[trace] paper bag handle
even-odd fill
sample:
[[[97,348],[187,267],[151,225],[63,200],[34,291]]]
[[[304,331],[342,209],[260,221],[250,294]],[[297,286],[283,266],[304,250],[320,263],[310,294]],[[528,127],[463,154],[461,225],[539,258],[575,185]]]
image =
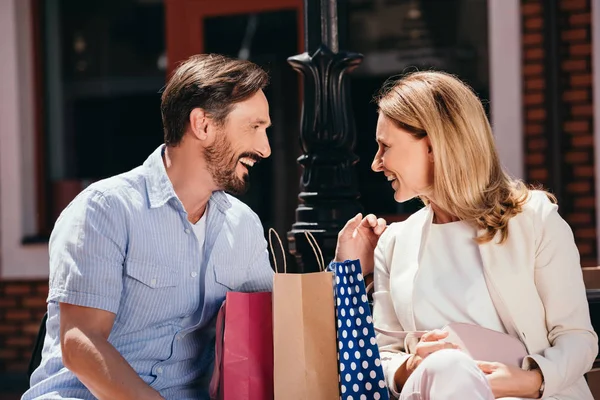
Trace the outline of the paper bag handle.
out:
[[[321,249],[318,244],[313,234],[309,231],[304,231],[304,233],[306,237],[308,242],[312,248],[318,263],[320,271],[324,271],[326,267]]]
[[[279,235],[278,234],[273,228],[270,228],[268,233],[269,239],[269,244],[274,265],[275,269],[275,272],[279,273],[278,269],[277,260],[274,252],[272,240],[272,234],[274,234],[279,243],[282,254],[283,255],[284,273],[287,273],[287,264],[285,252],[282,242]]]

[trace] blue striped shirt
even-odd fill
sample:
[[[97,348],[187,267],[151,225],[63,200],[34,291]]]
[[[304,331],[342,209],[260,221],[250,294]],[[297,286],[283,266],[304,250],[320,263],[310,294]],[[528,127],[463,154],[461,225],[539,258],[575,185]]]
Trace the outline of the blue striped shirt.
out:
[[[214,352],[214,319],[227,291],[271,291],[273,272],[270,266],[262,225],[256,214],[239,200],[222,192],[214,192],[207,207],[206,235],[203,256],[184,207],[176,195],[162,162],[162,145],[139,167],[129,172],[95,183],[82,192],[63,212],[57,221],[49,242],[50,262],[50,282],[47,329],[41,364],[32,376],[30,389],[24,394],[23,399],[93,399],[92,393],[62,364],[59,334],[59,302],[106,310],[117,315],[108,340],[122,355],[142,379],[167,399],[207,399],[207,382],[211,377]]]

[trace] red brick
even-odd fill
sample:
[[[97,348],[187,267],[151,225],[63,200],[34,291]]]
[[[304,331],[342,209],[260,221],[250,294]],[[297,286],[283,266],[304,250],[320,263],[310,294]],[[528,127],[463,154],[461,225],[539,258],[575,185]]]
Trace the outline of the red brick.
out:
[[[569,72],[583,71],[587,70],[588,66],[588,64],[586,60],[564,60],[561,65],[563,70]]]
[[[38,331],[39,331],[40,325],[39,323],[27,323],[29,324],[25,324],[22,328],[22,331],[26,334],[33,335],[37,335]]]
[[[0,359],[7,360],[13,360],[17,358],[19,353],[16,349],[0,349]]]
[[[26,372],[28,368],[28,361],[24,361],[20,362],[13,362],[7,365],[6,373],[7,372]]]
[[[559,2],[560,6],[560,9],[564,11],[575,11],[586,10],[588,9],[587,0],[564,0]]]
[[[12,308],[16,307],[17,303],[16,298],[0,298],[0,309]]]
[[[581,266],[584,267],[594,267],[598,265],[597,260],[594,256],[587,257],[583,257],[583,253],[582,255],[581,262]]]
[[[575,102],[586,101],[589,99],[589,95],[587,90],[569,90],[571,91],[567,91],[563,92],[563,100],[567,102]]]
[[[573,136],[571,140],[572,146],[575,147],[593,147],[594,145],[594,137],[590,135],[581,135],[579,136]]]
[[[587,56],[591,54],[591,44],[587,43],[585,44],[575,44],[570,46],[569,52],[571,56]]]
[[[591,74],[580,74],[582,75],[577,75],[571,76],[570,83],[571,85],[575,87],[586,86],[590,86],[592,83],[592,79]]]
[[[592,116],[594,112],[594,110],[591,104],[588,104],[584,105],[574,105],[571,109],[571,114],[574,116],[582,116],[586,117],[588,116]]]
[[[580,213],[574,213],[566,216],[566,218],[565,218],[569,224],[587,224],[592,223],[592,217],[591,213],[584,213],[578,212]]]
[[[543,104],[544,100],[544,96],[543,93],[528,93],[530,94],[526,94],[524,100],[524,104],[529,106],[534,105],[538,105]]]
[[[578,242],[577,245],[578,249],[580,254],[591,254],[593,251],[594,246],[592,244],[588,243],[582,243]],[[570,221],[567,222],[571,223]]]
[[[526,79],[525,82],[525,89],[529,91],[529,90],[544,89],[545,87],[545,81],[542,79]]]
[[[541,33],[534,32],[536,33],[527,33],[523,35],[522,39],[522,43],[527,46],[532,45],[537,45],[542,44],[543,40],[543,37]]]
[[[543,133],[544,128],[542,124],[528,123],[525,127],[525,131],[527,135],[531,136],[532,135],[538,135]]]
[[[31,317],[31,313],[27,310],[20,310],[16,309],[18,310],[8,310],[5,312],[5,316],[6,320],[11,321],[29,320]]]
[[[595,176],[595,168],[592,166],[576,166],[573,171],[574,176],[577,177],[590,177],[590,178]]]
[[[35,309],[31,310],[32,317],[31,320],[36,321],[41,321],[43,317],[46,312],[46,309],[44,308],[42,309]]]
[[[562,40],[567,41],[574,41],[587,39],[587,29],[579,28],[581,29],[575,29],[562,32],[561,36]]]
[[[544,154],[540,153],[531,153],[526,155],[526,164],[529,165],[540,165],[544,163]]]
[[[0,324],[0,335],[12,335],[17,333],[19,329],[19,325],[12,323],[7,323],[3,321]]]
[[[589,182],[575,182],[567,184],[567,191],[571,193],[586,193],[590,191],[591,190],[591,186]]]
[[[540,168],[529,169],[529,177],[531,180],[540,181],[544,181],[548,179],[548,172],[546,169]]]
[[[579,196],[574,199],[574,204],[575,208],[595,208],[596,206],[596,202],[594,197],[581,197]]]
[[[30,336],[23,336],[21,337],[13,337],[7,338],[4,345],[10,349],[12,348],[23,347],[31,347],[33,344],[33,338]]]
[[[578,238],[586,238],[595,239],[596,237],[596,229],[594,228],[577,228],[579,229],[575,229],[575,237]]]
[[[19,295],[23,295],[30,294],[31,292],[31,287],[29,284],[23,283],[7,283],[5,286],[4,290],[5,296]]]
[[[539,138],[535,139],[532,139],[528,141],[528,148],[533,151],[538,150],[545,150],[547,147],[547,142],[545,138]]]
[[[528,64],[523,65],[523,75],[526,76],[532,76],[539,75],[543,74],[544,69],[542,63],[532,63]]]
[[[540,3],[526,3],[521,6],[521,11],[522,15],[526,16],[535,15],[540,15],[542,12],[542,8]]]
[[[584,163],[589,161],[589,157],[588,152],[582,151],[573,151],[571,152],[567,152],[565,156],[565,161],[570,164],[577,164]]]
[[[37,294],[41,294],[45,297],[47,297],[49,290],[49,286],[48,281],[44,281],[42,282],[41,282],[36,285],[35,291]]]
[[[532,30],[537,30],[543,28],[543,20],[540,16],[537,16],[533,17],[526,17],[524,21],[524,25],[525,29]]]
[[[544,52],[543,48],[539,48],[538,47],[534,48],[526,49],[524,53],[524,59],[527,60],[542,60],[544,57]]]
[[[591,23],[591,15],[588,11],[588,13],[574,14],[571,15],[568,20],[569,24],[574,25],[590,25]]]
[[[531,109],[527,111],[527,115],[526,117],[528,121],[543,121],[546,117],[546,113],[545,109],[541,108],[537,108],[535,109]]]
[[[590,132],[589,122],[587,121],[569,121],[564,123],[564,130],[569,133],[583,133]]]
[[[32,298],[27,298],[23,300],[23,305],[27,308],[45,308],[47,304],[46,299],[45,297],[30,297]]]

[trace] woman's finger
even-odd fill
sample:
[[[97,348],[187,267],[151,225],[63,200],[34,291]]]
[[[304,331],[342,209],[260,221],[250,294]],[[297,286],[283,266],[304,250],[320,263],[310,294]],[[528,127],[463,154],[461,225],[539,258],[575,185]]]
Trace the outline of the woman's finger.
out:
[[[449,332],[440,330],[441,329],[436,329],[431,331],[430,331],[423,334],[420,340],[423,342],[436,341],[446,338],[448,336]]]
[[[374,233],[378,236],[380,236],[384,232],[387,227],[387,224],[384,218],[378,218],[377,221],[377,225],[374,229]]]
[[[416,354],[420,356],[421,358],[425,358],[435,352],[446,349],[458,349],[458,346],[452,343],[441,341],[437,341],[435,342],[421,342],[416,348]]]
[[[347,222],[340,232],[339,233],[339,237],[345,236],[347,235],[349,236],[353,234],[353,233],[359,225],[362,219],[362,214],[359,212],[356,216],[349,220]]]

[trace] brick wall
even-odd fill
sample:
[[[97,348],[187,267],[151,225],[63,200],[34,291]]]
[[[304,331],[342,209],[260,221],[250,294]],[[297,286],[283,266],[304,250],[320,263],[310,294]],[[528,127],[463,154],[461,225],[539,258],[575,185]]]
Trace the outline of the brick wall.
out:
[[[0,375],[5,373],[16,374],[26,372],[31,353],[41,320],[46,310],[46,299],[48,292],[48,281],[0,281]]]
[[[560,212],[573,229],[582,260],[582,266],[597,266],[594,164],[594,155],[591,46],[591,0],[560,0],[558,20],[560,69],[559,76],[561,89],[560,107],[562,114],[562,149],[561,172],[563,180]],[[531,183],[539,183],[551,190],[549,135],[545,127],[549,112],[546,108],[546,69],[547,64],[544,43],[545,22],[543,8],[544,0],[522,0],[523,54],[523,84],[526,180]]]

